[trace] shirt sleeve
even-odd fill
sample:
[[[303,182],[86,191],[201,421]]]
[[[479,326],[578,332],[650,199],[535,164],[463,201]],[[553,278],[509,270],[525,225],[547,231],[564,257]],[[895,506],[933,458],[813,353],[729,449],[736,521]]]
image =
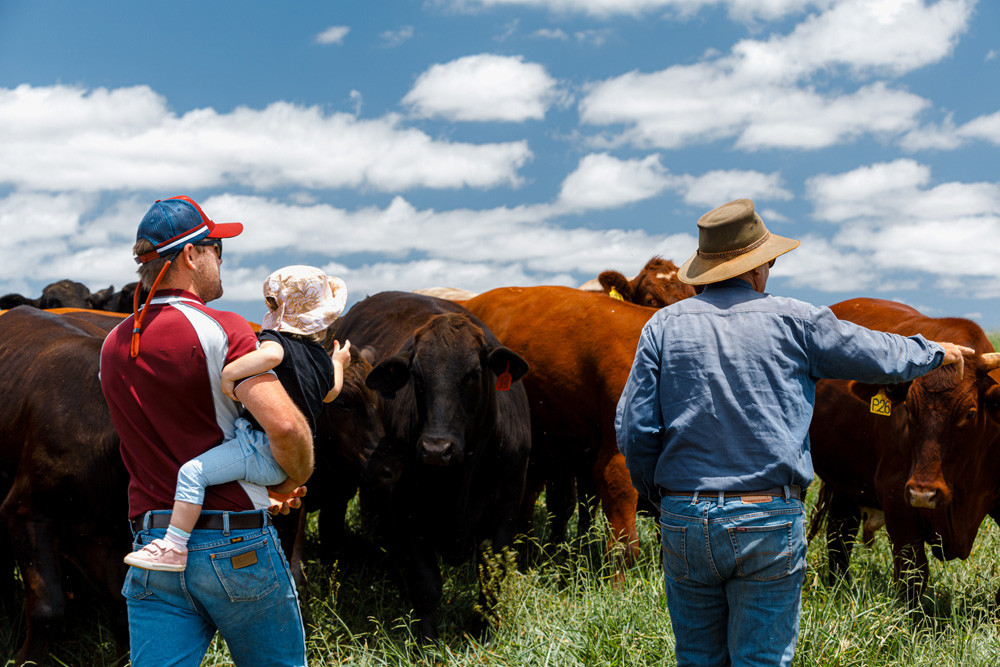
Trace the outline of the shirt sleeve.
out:
[[[816,308],[809,324],[811,375],[817,378],[848,379],[874,384],[906,382],[917,378],[940,366],[944,358],[944,350],[940,345],[927,341],[921,334],[907,337],[891,333],[876,331],[837,318],[829,308]]]
[[[654,481],[655,469],[663,447],[664,428],[659,400],[660,372],[661,353],[647,325],[643,330],[627,383],[617,406],[615,423],[618,447],[624,457],[633,485],[641,495],[649,499],[655,504],[659,504],[659,492]]]

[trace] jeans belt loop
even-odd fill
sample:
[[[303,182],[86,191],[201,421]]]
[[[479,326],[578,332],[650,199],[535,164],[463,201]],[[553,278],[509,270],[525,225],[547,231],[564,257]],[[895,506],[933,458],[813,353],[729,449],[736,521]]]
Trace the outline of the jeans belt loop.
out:
[[[691,505],[695,505],[698,501],[699,496],[699,492],[695,491],[692,496]]]
[[[723,507],[725,503],[725,492],[723,491],[719,491],[718,494],[718,505],[719,507]]]
[[[230,527],[229,522],[230,518],[230,514],[227,510],[223,514],[223,535],[228,536],[230,533]]]
[[[143,515],[143,519],[142,530],[147,532],[150,528],[149,525],[151,518],[151,513],[152,512],[148,511]]]
[[[790,494],[790,489],[789,485],[785,484],[783,487],[784,497],[786,504],[790,502],[791,492]]]

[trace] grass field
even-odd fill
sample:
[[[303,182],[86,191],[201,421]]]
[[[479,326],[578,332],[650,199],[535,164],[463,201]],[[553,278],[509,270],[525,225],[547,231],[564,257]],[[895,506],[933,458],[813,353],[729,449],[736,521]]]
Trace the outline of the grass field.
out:
[[[662,588],[657,529],[653,518],[640,520],[641,558],[619,583],[601,555],[605,526],[599,522],[573,549],[516,572],[505,581],[501,592],[500,623],[491,639],[481,643],[463,632],[476,602],[476,573],[473,567],[445,568],[445,606],[442,616],[442,642],[436,650],[420,650],[411,633],[408,609],[378,556],[353,559],[351,563],[326,568],[313,560],[308,565],[311,625],[308,640],[311,665],[673,665],[672,636]],[[909,611],[892,590],[890,548],[882,530],[872,550],[856,547],[851,582],[830,588],[824,583],[825,559],[819,538],[810,543],[797,665],[915,665],[1000,665],[1000,629],[992,601],[1000,583],[997,556],[1000,552],[1000,531],[989,519],[984,523],[972,555],[966,562],[932,563],[931,584],[918,612]],[[51,655],[53,665],[114,665],[112,644],[95,607],[76,599],[75,620]],[[12,656],[23,621],[8,618],[0,627],[0,648]],[[224,644],[215,642],[204,665],[231,665]],[[816,500],[814,486],[808,504]]]
[[[605,526],[600,519],[588,535],[577,536],[575,547],[517,571],[504,582],[500,597],[499,624],[490,640],[478,642],[463,631],[476,602],[476,568],[445,568],[445,603],[442,615],[442,642],[436,650],[421,650],[414,641],[408,609],[397,586],[388,578],[383,556],[366,554],[330,567],[311,560],[307,566],[310,626],[308,643],[312,665],[475,665],[494,666],[595,665],[673,665],[672,633],[662,588],[657,527],[654,519],[643,518],[639,521],[641,557],[619,582],[602,556]],[[917,611],[911,611],[899,600],[892,585],[890,551],[884,531],[880,531],[873,549],[855,548],[849,584],[825,585],[825,557],[821,538],[810,543],[796,666],[1000,666],[1000,625],[993,601],[1000,584],[1000,529],[989,519],[985,520],[969,560],[941,563],[932,559],[930,586]],[[52,665],[114,665],[113,644],[102,621],[103,612],[78,594],[72,602],[73,618],[49,659]],[[24,635],[23,618],[17,609],[0,617],[0,655],[11,656]],[[223,642],[214,643],[204,665],[231,665]],[[812,485],[807,502],[812,509],[818,484]],[[992,332],[994,347],[1000,346],[1000,333]]]

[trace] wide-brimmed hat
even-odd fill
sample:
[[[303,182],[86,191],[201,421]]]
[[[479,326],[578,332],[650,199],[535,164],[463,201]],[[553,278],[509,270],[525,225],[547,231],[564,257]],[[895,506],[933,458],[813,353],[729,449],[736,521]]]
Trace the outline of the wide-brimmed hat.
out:
[[[683,264],[678,273],[678,277],[682,282],[695,285],[702,285],[717,282],[740,275],[772,260],[798,246],[801,241],[771,234],[755,211],[754,204],[750,199],[739,199],[718,207],[700,217],[697,223],[699,230],[699,244],[697,252]]]
[[[222,239],[236,236],[243,231],[243,224],[238,222],[216,224],[208,217],[197,203],[187,196],[182,195],[163,200],[157,200],[141,220],[137,232],[136,240],[145,239],[153,244],[154,250],[135,258],[136,263],[143,264],[161,257],[169,257],[184,248],[187,243],[196,244],[206,238]]]
[[[318,268],[301,265],[285,266],[271,274],[264,281],[263,289],[265,300],[272,299],[277,303],[277,308],[266,313],[262,321],[262,328],[284,332],[308,335],[323,331],[338,318],[345,308],[347,297],[346,284],[340,278],[330,277]]]

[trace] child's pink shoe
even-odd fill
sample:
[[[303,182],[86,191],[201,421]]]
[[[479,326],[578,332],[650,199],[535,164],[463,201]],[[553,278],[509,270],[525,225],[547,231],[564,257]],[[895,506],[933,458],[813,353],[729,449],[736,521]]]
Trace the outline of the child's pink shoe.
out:
[[[125,563],[132,566],[149,570],[161,571],[180,572],[185,570],[188,553],[187,548],[180,548],[167,542],[163,539],[154,539],[151,543],[146,545],[141,549],[131,553],[124,558]]]

